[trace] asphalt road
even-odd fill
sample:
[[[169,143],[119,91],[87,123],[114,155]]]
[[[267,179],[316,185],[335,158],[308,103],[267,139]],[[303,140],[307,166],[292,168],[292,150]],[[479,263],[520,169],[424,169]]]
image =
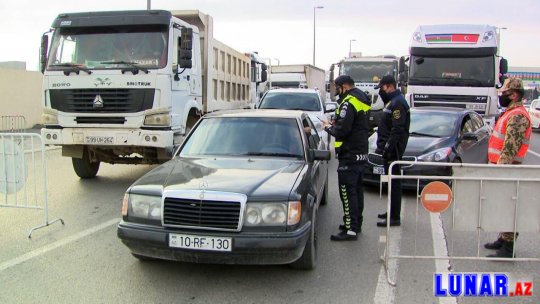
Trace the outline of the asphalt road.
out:
[[[445,266],[443,260],[437,269],[433,260],[394,260],[391,264],[390,272],[398,287],[388,285],[380,257],[385,247],[380,238],[386,231],[375,226],[377,214],[385,209],[385,193],[381,199],[377,189],[366,189],[363,231],[357,242],[335,243],[328,239],[337,229],[342,213],[338,197],[336,175],[336,160],[331,161],[330,204],[321,208],[318,266],[314,271],[298,271],[285,266],[233,266],[179,263],[166,261],[140,262],[131,256],[129,251],[116,236],[116,225],[120,217],[121,199],[126,188],[151,168],[151,166],[102,165],[97,179],[81,181],[73,172],[70,159],[61,157],[60,150],[47,151],[49,219],[62,218],[66,225],[56,224],[34,231],[32,240],[27,238],[28,230],[44,223],[44,213],[40,211],[0,207],[0,303],[446,303],[447,299],[436,298],[433,294],[433,274]],[[467,252],[476,241],[476,234],[451,234],[448,216],[442,216],[444,232],[434,233],[433,219],[427,215],[421,216],[417,226],[413,221],[416,210],[416,200],[414,192],[404,195],[403,226],[392,229],[391,252],[405,254],[413,252],[433,254],[438,242],[451,244],[453,250]],[[539,283],[540,263],[482,262],[450,261],[451,271],[520,273],[532,277]],[[521,256],[539,256],[540,241],[536,234],[520,236],[517,250]],[[540,299],[538,286],[533,297],[484,299],[484,303],[537,303]],[[535,133],[526,164],[540,164],[540,133]],[[470,299],[458,298],[459,303],[482,303],[478,298]],[[481,235],[482,241],[488,241],[497,235]]]

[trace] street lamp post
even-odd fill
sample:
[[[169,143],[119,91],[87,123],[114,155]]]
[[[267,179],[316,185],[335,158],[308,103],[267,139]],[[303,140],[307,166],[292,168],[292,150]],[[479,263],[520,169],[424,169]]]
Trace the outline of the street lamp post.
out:
[[[349,45],[349,57],[352,57],[351,52],[352,54],[352,42],[355,41],[353,42],[357,41],[355,39],[351,39]]]
[[[147,9],[150,10],[151,8],[151,0],[147,0]]]
[[[321,6],[316,6],[314,7],[313,8],[313,64],[315,67],[315,57],[316,39],[316,26],[315,28],[316,22],[316,17],[315,19],[316,13],[315,15],[316,9],[322,9],[325,7]]]

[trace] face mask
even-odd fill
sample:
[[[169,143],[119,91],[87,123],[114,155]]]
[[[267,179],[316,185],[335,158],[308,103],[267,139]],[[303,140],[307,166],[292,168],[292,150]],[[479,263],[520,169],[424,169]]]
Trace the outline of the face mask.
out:
[[[509,95],[504,95],[499,96],[499,105],[502,107],[506,107],[510,104],[511,100],[509,97]]]
[[[386,104],[391,100],[388,94],[382,89],[383,88],[379,89],[379,92],[378,92],[380,96],[384,103],[385,104]]]

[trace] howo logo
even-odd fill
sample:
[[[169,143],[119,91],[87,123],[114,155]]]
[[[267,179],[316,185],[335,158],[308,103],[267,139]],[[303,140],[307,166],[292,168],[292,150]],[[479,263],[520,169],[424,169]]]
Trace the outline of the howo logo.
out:
[[[109,78],[98,78],[100,77],[96,78],[96,82],[94,84],[96,87],[101,86],[109,86],[113,83],[112,82]]]

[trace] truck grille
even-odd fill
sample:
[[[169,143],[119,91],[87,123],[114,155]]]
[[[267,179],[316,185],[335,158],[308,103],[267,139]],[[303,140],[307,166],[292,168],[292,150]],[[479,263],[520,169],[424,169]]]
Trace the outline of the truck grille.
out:
[[[163,220],[164,225],[179,226],[185,226],[225,230],[237,230],[240,223],[241,202],[221,201],[200,200],[166,197],[164,201]]]
[[[452,107],[475,110],[478,113],[482,115],[485,114],[488,104],[488,97],[486,96],[455,95],[431,94],[413,94],[413,107],[431,106]]]
[[[50,90],[51,107],[59,111],[73,113],[132,113],[152,109],[155,91],[154,89],[63,89],[61,90]]]
[[[124,124],[126,121],[125,117],[76,117],[75,121],[79,124]]]

